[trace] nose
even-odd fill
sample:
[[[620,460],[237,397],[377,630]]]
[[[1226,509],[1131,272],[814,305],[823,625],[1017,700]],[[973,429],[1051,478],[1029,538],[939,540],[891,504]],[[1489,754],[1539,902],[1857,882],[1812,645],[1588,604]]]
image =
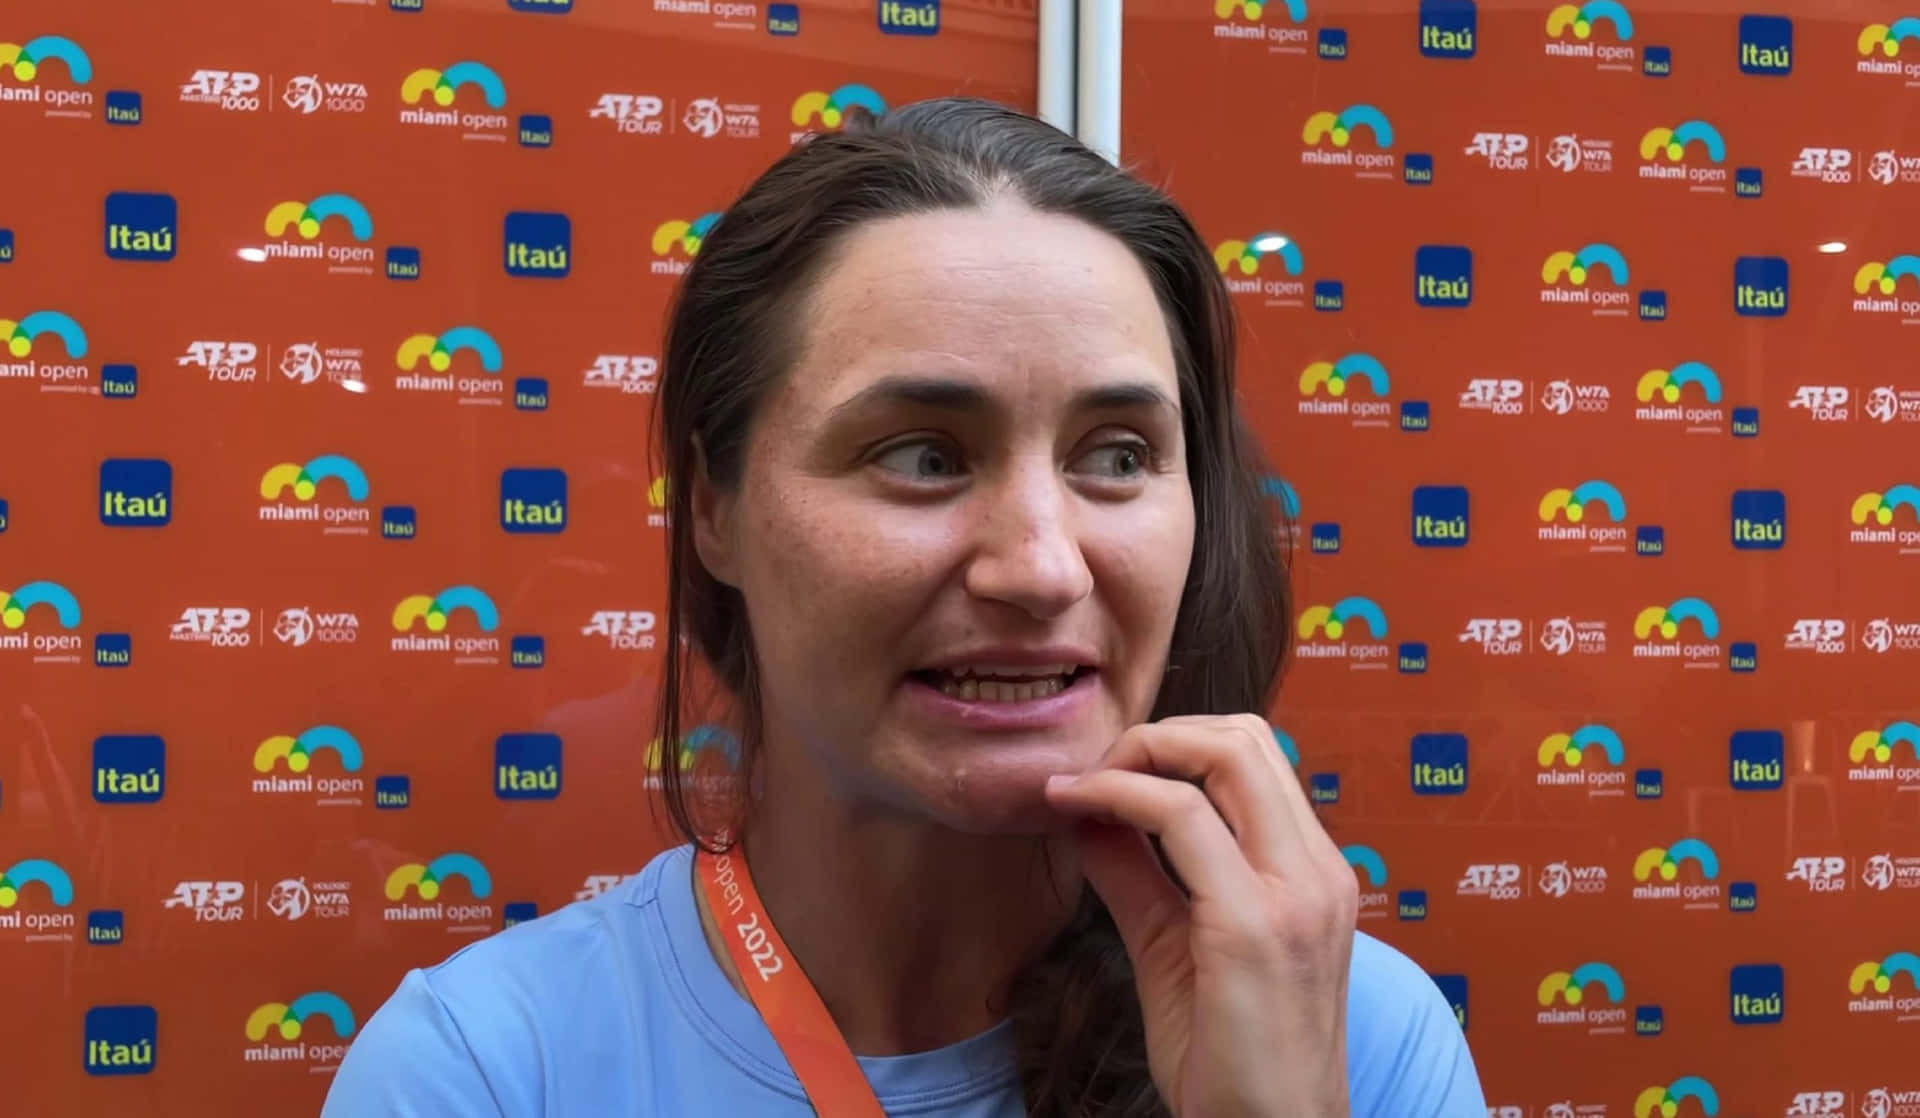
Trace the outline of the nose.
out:
[[[978,598],[1006,603],[1038,619],[1054,618],[1091,593],[1093,579],[1082,549],[1074,502],[1049,455],[1041,455],[1013,464],[997,484],[977,488],[973,497],[977,513],[973,522],[974,544],[964,580],[968,592]]]

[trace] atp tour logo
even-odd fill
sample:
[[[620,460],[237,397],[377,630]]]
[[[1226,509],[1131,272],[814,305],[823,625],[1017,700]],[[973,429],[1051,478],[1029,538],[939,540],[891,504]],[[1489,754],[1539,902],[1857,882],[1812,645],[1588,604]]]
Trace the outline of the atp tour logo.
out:
[[[486,935],[494,930],[494,906],[483,902],[492,894],[492,881],[487,868],[473,856],[459,852],[450,852],[425,863],[408,863],[395,868],[384,881],[384,895],[389,903],[383,910],[383,920],[392,923],[419,923],[446,924],[448,933]],[[449,883],[456,879],[464,880],[472,901],[464,903],[453,900],[457,893],[445,895]],[[410,895],[422,903],[409,902]]]
[[[653,650],[656,646],[657,617],[652,611],[626,610],[597,610],[581,629],[582,635],[603,638],[609,648],[620,650]]]
[[[652,395],[657,391],[658,360],[651,356],[600,354],[585,371],[582,385],[588,389],[615,390],[624,395]]]
[[[1463,898],[1480,898],[1495,901],[1513,901],[1522,899],[1526,895],[1527,877],[1523,866],[1513,863],[1478,863],[1467,866],[1456,886],[1456,895]]]
[[[1835,855],[1795,857],[1784,879],[1804,883],[1810,893],[1835,893],[1845,891],[1848,877],[1848,864],[1845,856]]]
[[[510,119],[504,111],[508,93],[499,75],[487,65],[476,61],[461,61],[444,69],[421,68],[411,71],[402,82],[399,120],[403,125],[432,129],[445,133],[458,132],[463,139],[505,143]],[[483,104],[485,111],[471,106]]]
[[[1369,354],[1353,353],[1332,362],[1313,362],[1302,372],[1299,383],[1298,413],[1305,416],[1337,416],[1350,418],[1353,426],[1385,428],[1390,425],[1392,411],[1390,374],[1380,362]]]
[[[23,942],[72,942],[77,921],[74,912],[68,911],[74,902],[74,885],[66,870],[57,863],[46,859],[30,858],[13,863],[0,873],[0,932],[23,933]]]
[[[271,1002],[260,1005],[247,1016],[245,1034],[248,1044],[241,1052],[245,1063],[297,1064],[312,1072],[333,1070],[341,1063],[356,1028],[355,1017],[345,1001],[330,992],[321,991],[302,995],[290,1003]],[[324,1043],[314,1025],[323,1020],[328,1023],[334,1042]]]
[[[1214,0],[1212,36],[1216,41],[1228,41],[1249,46],[1264,45],[1269,55],[1302,56],[1307,55],[1310,33],[1304,25],[1308,18],[1308,0]]]

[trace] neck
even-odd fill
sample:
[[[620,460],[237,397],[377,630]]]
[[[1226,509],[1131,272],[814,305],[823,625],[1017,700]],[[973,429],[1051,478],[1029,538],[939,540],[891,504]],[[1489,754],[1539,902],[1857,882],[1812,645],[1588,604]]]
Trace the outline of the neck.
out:
[[[860,813],[823,798],[804,804],[794,795],[759,799],[744,838],[745,860],[767,913],[856,1055],[880,1056],[929,1051],[982,1032],[1003,1020],[1012,978],[1067,924],[1077,900],[1080,873],[1065,845],[1029,836],[973,836],[895,814]],[[737,991],[747,992],[703,899],[696,888],[709,946]]]

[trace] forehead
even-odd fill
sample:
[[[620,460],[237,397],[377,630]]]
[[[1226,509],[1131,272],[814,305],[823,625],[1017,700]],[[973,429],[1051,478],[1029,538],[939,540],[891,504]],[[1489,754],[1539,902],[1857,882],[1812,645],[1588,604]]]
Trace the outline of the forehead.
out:
[[[1078,385],[1109,370],[1174,385],[1174,362],[1165,320],[1145,273],[1128,248],[1116,238],[1072,217],[1034,212],[1016,202],[1001,201],[982,209],[942,211],[885,219],[854,230],[841,242],[810,296],[794,388],[809,396],[840,397],[878,376],[926,373],[998,378],[1012,375]]]

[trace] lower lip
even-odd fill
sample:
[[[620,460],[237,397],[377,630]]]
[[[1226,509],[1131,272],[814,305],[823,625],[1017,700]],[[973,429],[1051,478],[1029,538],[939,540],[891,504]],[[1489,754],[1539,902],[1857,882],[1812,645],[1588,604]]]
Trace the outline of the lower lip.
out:
[[[950,696],[938,687],[910,677],[904,684],[909,700],[918,709],[943,722],[984,731],[1016,731],[1054,728],[1066,724],[1093,703],[1099,684],[1098,672],[1085,671],[1060,692],[1045,697],[1022,701],[970,701]]]

